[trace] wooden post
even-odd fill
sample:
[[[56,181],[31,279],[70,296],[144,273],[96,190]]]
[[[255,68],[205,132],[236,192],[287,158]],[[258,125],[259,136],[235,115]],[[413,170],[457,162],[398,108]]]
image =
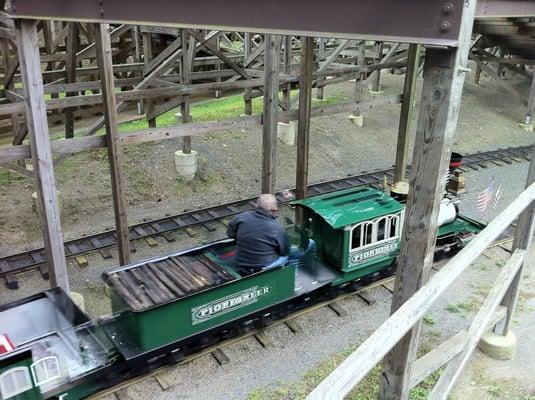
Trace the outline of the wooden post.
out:
[[[391,309],[392,314],[411,297],[427,280],[432,266],[437,230],[437,219],[445,184],[443,177],[446,173],[456,129],[465,75],[459,68],[466,67],[476,4],[476,0],[464,1],[458,48],[440,49],[427,48],[426,52],[419,118],[416,131],[410,187],[405,212],[405,219],[402,232],[395,285]],[[384,368],[381,378],[380,400],[407,399],[410,387],[409,383],[410,373],[417,351],[421,322],[418,322],[397,344],[385,357]]]
[[[184,51],[183,51],[181,67],[181,83],[184,85],[191,83],[190,75],[195,45],[194,44],[194,39],[187,34],[186,30],[181,29],[181,44]],[[182,123],[187,123],[191,122],[190,105],[189,95],[184,95],[181,105],[181,115]],[[191,154],[191,136],[185,136],[182,141],[182,150],[184,154]]]
[[[371,92],[374,93],[380,93],[380,81],[381,69],[377,69],[372,84]],[[375,42],[375,50],[377,53],[376,63],[380,63],[382,58],[383,42]]]
[[[65,67],[67,83],[75,83],[76,79],[76,74],[77,60],[76,56],[78,45],[78,37],[79,39],[77,22],[68,22],[68,31],[66,43],[66,63]],[[65,138],[74,138],[74,115],[75,107],[68,107],[65,111]],[[76,92],[70,92],[65,95],[68,96],[75,96]]]
[[[292,51],[292,36],[288,35],[284,37],[283,69],[284,73],[288,75],[291,73]],[[284,87],[283,92],[283,103],[287,111],[291,109],[291,83],[287,83]]]
[[[143,54],[145,69],[149,65],[152,59],[152,41],[150,32],[142,32],[143,44]],[[154,106],[153,100],[147,99],[145,102],[145,110],[146,114],[150,114],[151,110],[153,110]],[[156,118],[152,118],[148,120],[148,124],[149,128],[156,128]]]
[[[305,198],[307,194],[308,178],[309,145],[310,124],[311,116],[312,82],[314,59],[314,37],[302,37],[301,42],[301,51],[299,89],[298,126],[297,137],[296,183],[296,198],[301,199]],[[296,225],[303,225],[303,211],[301,207],[297,207],[296,212]]]
[[[265,35],[265,42],[264,71],[264,91],[263,114],[262,177],[262,193],[274,193],[275,189],[276,175],[276,157],[277,135],[277,117],[280,59],[281,36],[275,35]]]
[[[394,175],[394,183],[406,181],[406,168],[408,153],[408,149],[412,118],[414,108],[413,104],[414,102],[416,85],[419,69],[420,52],[421,46],[417,44],[409,44],[406,73],[405,77],[399,124],[398,137]]]
[[[252,88],[246,88],[244,92],[244,115],[252,115]],[[244,64],[251,53],[252,42],[251,33],[244,33]]]
[[[532,125],[533,123],[533,116],[535,112],[535,74],[534,72],[532,79],[529,95],[528,99],[528,103],[524,121],[525,126],[526,125]]]
[[[4,76],[11,67],[13,67],[12,63],[19,63],[15,56],[10,62],[11,57],[10,56],[9,42],[3,38],[0,43],[1,47],[4,70]],[[19,114],[15,113],[10,116],[13,133],[13,144],[16,145],[21,144],[25,136],[20,135],[21,131],[21,126],[19,120]],[[4,88],[10,90],[14,90],[14,83],[12,78],[8,79],[4,77]],[[24,166],[24,160],[18,165]]]
[[[364,85],[366,78],[366,73],[361,71],[360,76],[356,78],[355,87],[355,101],[358,102],[363,100],[364,96]],[[361,41],[358,45],[357,65],[360,67],[366,66],[366,56],[365,58],[366,41]],[[359,106],[353,113],[354,116],[361,116],[361,110]]]
[[[116,229],[119,252],[120,264],[123,265],[130,263],[130,248],[126,201],[125,196],[125,188],[123,179],[121,158],[122,154],[118,129],[118,121],[116,99],[114,91],[114,81],[111,43],[108,24],[95,24],[96,38],[97,58],[100,74],[101,88],[103,100],[103,106],[106,129],[106,137],[110,169]]]
[[[531,244],[534,229],[535,217],[535,203],[532,203],[519,217],[515,232],[512,249],[512,253],[517,249],[528,250]],[[512,319],[515,310],[518,297],[520,282],[523,268],[523,264],[516,274],[500,305],[507,306],[507,316],[501,333],[505,336],[509,332]],[[526,185],[527,187],[535,182],[535,145],[534,143]]]
[[[135,48],[134,51],[135,51],[134,56],[135,62],[141,62],[142,58],[141,54],[142,48],[140,37],[139,26],[135,25],[132,29],[132,39],[134,43]],[[138,115],[142,115],[144,112],[144,105],[142,100],[140,99],[137,104],[138,110]],[[142,76],[142,73],[140,73],[139,76]]]
[[[479,84],[480,83],[480,79],[482,70],[481,66],[478,64],[476,64],[476,69],[474,78],[474,82],[475,84]]]
[[[317,80],[316,98],[319,100],[323,100],[324,96],[324,86],[325,78],[321,78]],[[319,38],[318,56],[318,60],[320,60],[324,59],[325,53],[325,49],[326,39],[324,38]]]
[[[40,61],[39,44],[36,26],[38,22],[30,20],[16,20],[15,25],[23,87],[26,112],[26,120],[28,127],[33,168],[36,179],[36,183],[44,243],[52,287],[60,287],[69,294],[69,285],[58,204],[56,192],[56,185],[53,168],[53,163],[48,128]]]

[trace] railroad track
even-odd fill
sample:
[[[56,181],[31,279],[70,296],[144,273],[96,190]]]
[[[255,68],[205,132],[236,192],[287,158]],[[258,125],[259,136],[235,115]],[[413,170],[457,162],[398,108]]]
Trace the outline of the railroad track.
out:
[[[151,247],[156,245],[155,236],[159,236],[170,242],[174,241],[175,237],[169,233],[180,230],[185,230],[189,235],[194,235],[190,229],[194,226],[200,226],[211,232],[218,228],[214,225],[221,223],[226,224],[229,218],[238,213],[250,210],[254,207],[255,198],[249,198],[240,201],[189,211],[155,220],[148,220],[130,227],[129,237],[134,251],[136,240],[145,239]],[[43,248],[37,248],[5,256],[0,258],[0,276],[5,279],[7,287],[11,289],[18,289],[18,283],[16,274],[22,272],[33,269],[38,269],[44,279],[48,279],[48,272],[46,266],[46,255]],[[115,229],[75,239],[65,243],[65,252],[67,257],[74,257],[80,266],[88,265],[84,254],[98,251],[104,259],[112,258],[112,253],[107,249],[117,244]],[[531,160],[532,146],[523,146],[514,148],[501,149],[464,156],[463,165],[464,170],[476,170],[493,165],[500,166]],[[361,185],[379,185],[386,176],[389,180],[393,178],[393,168],[377,170],[326,182],[310,185],[308,189],[308,195],[316,195]],[[282,205],[288,202],[279,192],[277,196]]]

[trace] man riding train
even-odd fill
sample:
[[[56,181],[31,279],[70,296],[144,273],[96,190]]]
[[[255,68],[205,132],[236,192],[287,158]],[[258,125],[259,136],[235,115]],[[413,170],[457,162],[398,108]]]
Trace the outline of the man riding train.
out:
[[[290,261],[300,259],[305,254],[315,250],[315,242],[309,239],[308,248],[304,252],[296,246],[292,246],[284,229],[277,221],[278,203],[276,197],[271,194],[263,194],[258,197],[255,209],[235,216],[230,222],[227,229],[228,237],[236,239],[236,254],[234,262],[237,268],[241,273],[250,274],[284,265]]]

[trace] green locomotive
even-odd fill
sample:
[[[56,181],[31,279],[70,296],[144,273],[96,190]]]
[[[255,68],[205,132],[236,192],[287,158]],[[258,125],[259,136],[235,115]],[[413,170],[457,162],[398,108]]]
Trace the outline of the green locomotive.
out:
[[[307,243],[311,238],[316,244],[316,250],[291,260],[284,266],[248,275],[241,275],[228,260],[235,250],[234,240],[226,239],[192,249],[110,270],[102,275],[109,290],[114,315],[95,322],[90,321],[60,289],[54,289],[27,299],[0,307],[0,399],[79,399],[127,378],[180,358],[221,338],[237,334],[252,323],[269,323],[266,319],[279,317],[363,281],[369,281],[393,272],[404,221],[404,205],[380,190],[368,187],[357,187],[293,202],[294,206],[303,208],[305,224],[297,231],[291,227],[296,243]],[[441,209],[436,250],[446,253],[461,247],[484,227],[478,222],[459,216],[454,203],[444,199]]]

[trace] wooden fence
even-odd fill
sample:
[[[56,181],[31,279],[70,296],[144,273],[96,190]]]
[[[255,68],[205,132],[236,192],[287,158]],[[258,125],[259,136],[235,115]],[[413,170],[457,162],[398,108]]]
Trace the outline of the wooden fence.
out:
[[[347,395],[421,319],[433,304],[445,291],[486,248],[493,243],[506,228],[522,213],[516,231],[511,256],[502,269],[491,291],[473,320],[469,328],[458,333],[419,359],[412,366],[408,386],[414,387],[432,373],[446,364],[445,368],[430,395],[430,399],[445,399],[470,357],[483,333],[503,318],[506,312],[508,321],[504,330],[508,328],[515,301],[510,301],[508,309],[500,306],[509,289],[517,283],[533,231],[533,206],[535,199],[535,183],[532,183],[472,241],[454,257],[393,314],[362,344],[318,386],[308,395],[307,400],[326,399],[340,399]]]

